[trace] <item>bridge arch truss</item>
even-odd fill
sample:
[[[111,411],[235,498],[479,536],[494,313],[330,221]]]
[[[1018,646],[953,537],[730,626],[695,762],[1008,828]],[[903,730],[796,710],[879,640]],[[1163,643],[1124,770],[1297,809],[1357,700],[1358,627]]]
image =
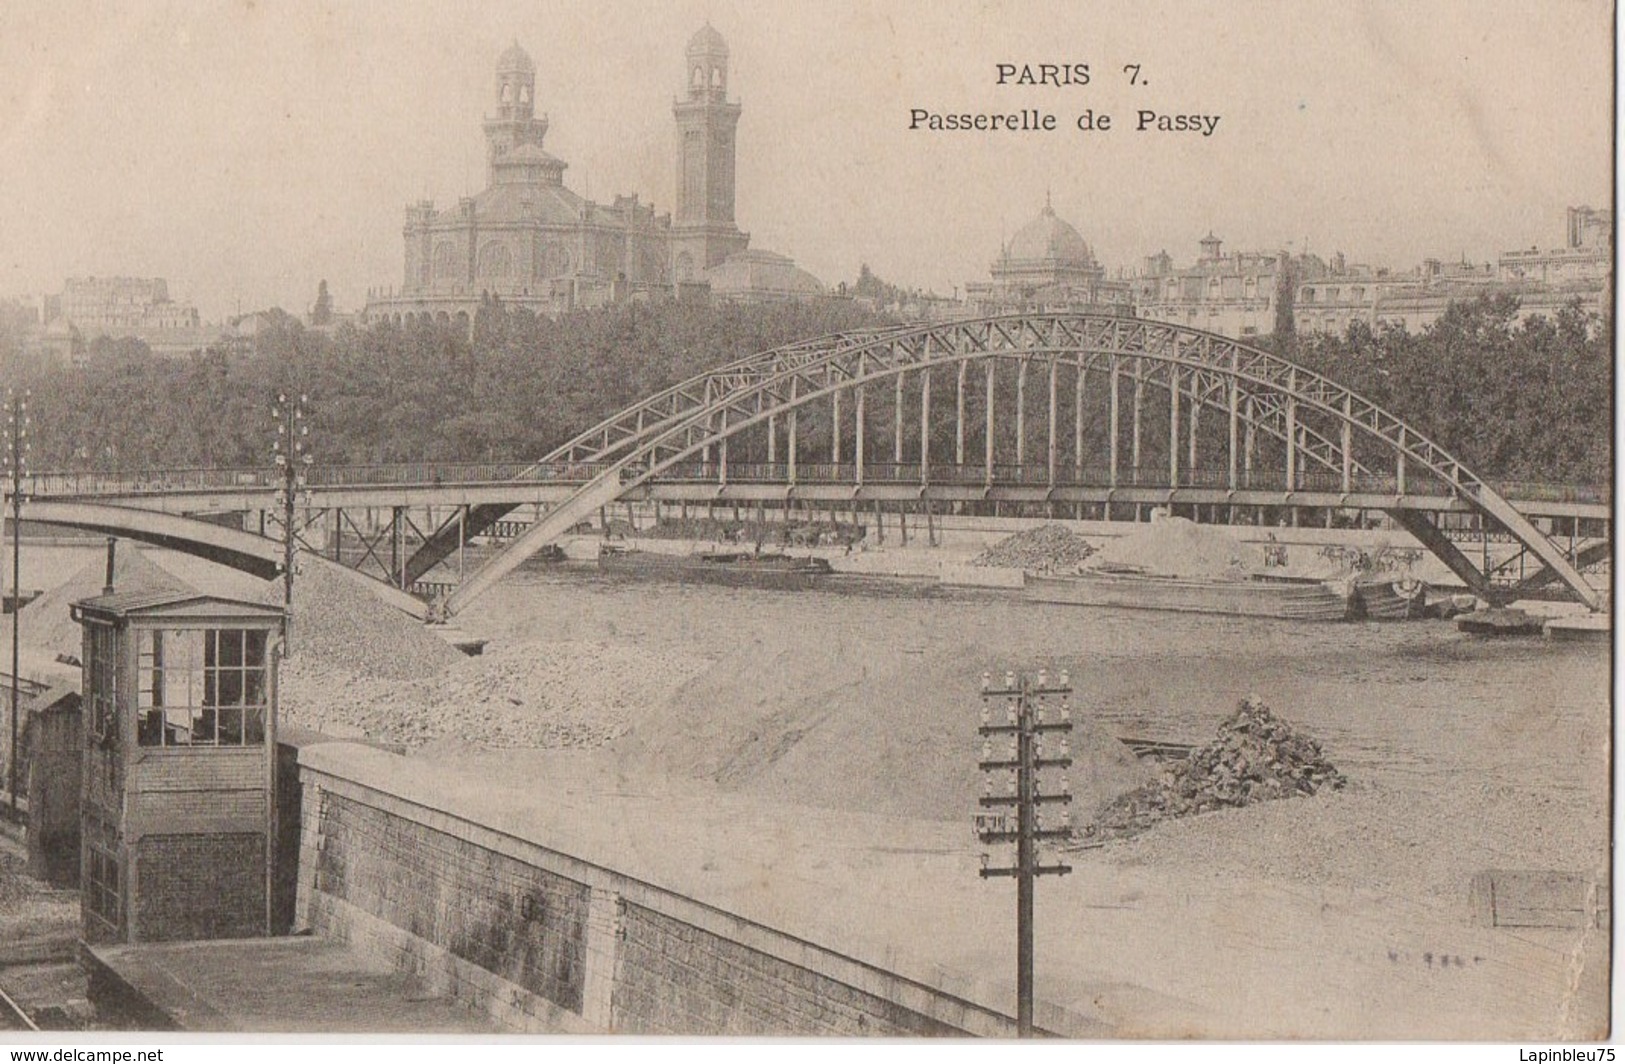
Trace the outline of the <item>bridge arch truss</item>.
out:
[[[1461,552],[1426,510],[1405,504],[1415,494],[1449,497],[1511,536],[1544,567],[1527,584],[1558,581],[1594,610],[1602,601],[1565,550],[1472,470],[1402,420],[1346,387],[1258,347],[1180,325],[1104,314],[1038,313],[837,334],[762,352],[688,379],[596,425],[545,456],[527,475],[544,477],[575,469],[584,483],[460,585],[445,604],[455,614],[523,561],[600,508],[669,476],[714,479],[720,486],[741,475],[782,482],[788,497],[811,475],[850,482],[857,493],[868,478],[917,479],[923,494],[934,484],[1035,484],[1055,491],[1086,483],[1111,491],[1149,485],[1272,494],[1285,506],[1309,492],[1389,500],[1383,507],[1480,595],[1497,596],[1484,571]],[[420,553],[432,565],[437,543],[479,531],[466,526],[441,530]],[[481,521],[477,507],[459,520]]]

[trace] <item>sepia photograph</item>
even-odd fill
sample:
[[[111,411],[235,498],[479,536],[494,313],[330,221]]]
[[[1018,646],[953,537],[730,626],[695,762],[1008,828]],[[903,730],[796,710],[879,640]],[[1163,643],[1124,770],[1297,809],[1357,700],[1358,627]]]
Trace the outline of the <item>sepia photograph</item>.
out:
[[[0,15],[0,1042],[26,1048],[224,1041],[744,1039],[1591,1044],[1612,1038],[1615,7],[1611,0],[1150,0],[490,0],[14,0]]]

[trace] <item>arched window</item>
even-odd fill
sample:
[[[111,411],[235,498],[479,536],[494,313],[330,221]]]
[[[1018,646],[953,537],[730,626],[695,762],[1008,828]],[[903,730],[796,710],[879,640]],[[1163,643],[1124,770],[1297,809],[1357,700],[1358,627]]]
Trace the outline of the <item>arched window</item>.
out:
[[[529,85],[521,85],[519,93],[519,102],[528,104],[531,100],[531,89]]]
[[[505,278],[510,275],[512,267],[511,254],[506,244],[496,241],[490,241],[481,248],[478,263],[480,278]]]
[[[711,71],[711,88],[722,88],[722,71],[720,67],[713,67]]]
[[[501,87],[500,98],[502,103],[512,103],[513,88],[511,84],[505,83]]]
[[[691,86],[695,88],[703,87],[704,83],[704,72],[702,67],[696,66],[693,70],[691,80]]]
[[[571,264],[569,251],[565,247],[555,244],[545,246],[541,259],[541,277],[546,278],[553,278],[566,276],[570,272]]]
[[[449,241],[442,241],[435,246],[433,257],[433,278],[438,281],[447,281],[456,277],[460,272],[457,267],[457,251],[455,245]]]

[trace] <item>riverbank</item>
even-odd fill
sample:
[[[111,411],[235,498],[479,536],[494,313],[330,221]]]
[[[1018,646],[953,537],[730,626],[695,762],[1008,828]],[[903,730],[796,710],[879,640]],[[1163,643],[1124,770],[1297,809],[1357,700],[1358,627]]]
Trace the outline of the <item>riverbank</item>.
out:
[[[704,890],[705,898],[872,962],[931,980],[980,979],[1006,994],[1013,902],[1007,886],[978,879],[970,818],[981,785],[974,754],[981,671],[1068,667],[1077,687],[1078,744],[1098,753],[1073,771],[1078,811],[1140,783],[1149,769],[1112,745],[1114,735],[1199,744],[1250,693],[1312,736],[1351,782],[1345,791],[1168,821],[1135,838],[1071,855],[1075,874],[1041,885],[1040,995],[1129,1037],[1594,1038],[1606,1013],[1606,936],[1596,932],[1478,927],[1469,898],[1472,877],[1491,869],[1549,869],[1598,879],[1606,874],[1609,832],[1609,652],[1600,646],[1477,642],[1442,624],[1299,626],[1273,621],[1044,606],[992,591],[941,591],[928,598],[815,590],[781,593],[606,579],[584,565],[516,573],[459,620],[471,635],[491,640],[491,657],[430,666],[423,677],[343,678],[345,646],[330,647],[321,672],[294,660],[284,690],[285,718],[405,743],[423,764],[462,764],[476,778],[539,806],[580,811],[574,827],[615,848],[650,878]]]

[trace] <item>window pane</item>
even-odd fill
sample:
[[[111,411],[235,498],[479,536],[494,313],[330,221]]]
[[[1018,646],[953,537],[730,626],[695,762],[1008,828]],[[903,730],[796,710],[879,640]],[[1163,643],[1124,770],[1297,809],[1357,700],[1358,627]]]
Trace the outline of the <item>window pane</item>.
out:
[[[186,745],[192,741],[192,718],[190,708],[183,707],[164,710],[164,745]]]
[[[224,706],[242,705],[243,699],[243,679],[241,671],[237,669],[222,669],[218,674],[217,680],[219,697],[217,704]]]
[[[265,661],[267,634],[264,630],[250,630],[245,632],[246,649],[245,654],[245,664],[249,666],[263,666]]]
[[[137,737],[139,746],[156,746],[163,745],[163,725],[164,717],[161,709],[149,709],[138,717]]]
[[[219,711],[219,741],[221,745],[241,745],[243,741],[243,723],[242,718],[243,710],[234,708],[224,708]]]
[[[248,705],[264,705],[267,701],[265,678],[265,670],[261,668],[251,668],[245,671],[245,681],[244,702]]]
[[[195,744],[214,744],[216,740],[216,730],[217,710],[211,708],[199,709],[192,719],[192,725],[193,733],[191,741]]]
[[[245,731],[244,742],[248,745],[263,745],[265,741],[265,710],[260,708],[250,708],[244,710],[245,720]]]
[[[204,651],[204,637],[207,633],[200,630],[169,630],[166,634],[165,643],[166,667],[178,669],[195,669],[203,665]]]
[[[241,667],[243,659],[243,630],[222,630],[218,632],[219,642],[219,659],[218,664],[224,667]]]

